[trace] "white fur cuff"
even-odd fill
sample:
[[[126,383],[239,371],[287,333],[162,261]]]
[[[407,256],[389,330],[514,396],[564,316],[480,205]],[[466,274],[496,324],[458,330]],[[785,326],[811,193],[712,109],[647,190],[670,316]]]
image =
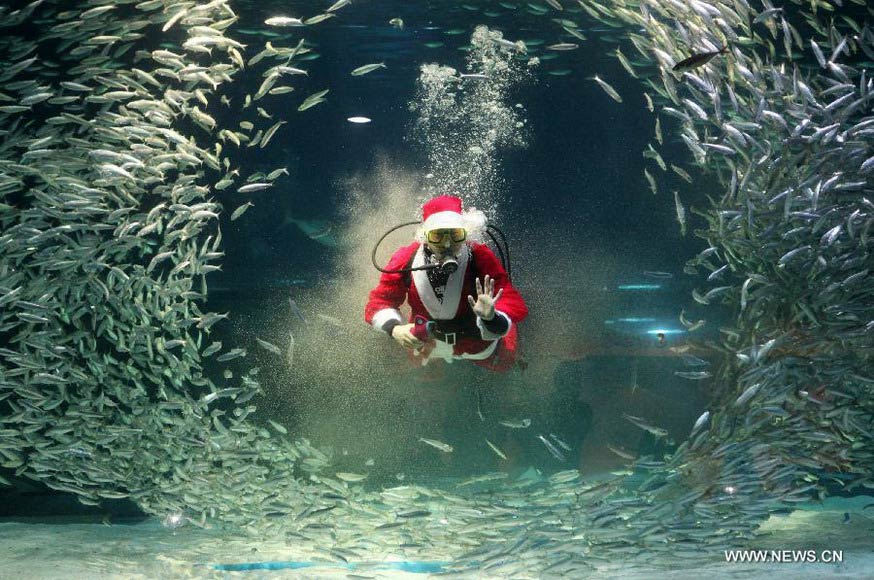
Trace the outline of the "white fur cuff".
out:
[[[386,322],[391,320],[395,320],[402,324],[403,319],[399,310],[391,308],[388,308],[377,311],[372,318],[372,326],[376,329],[381,331]]]

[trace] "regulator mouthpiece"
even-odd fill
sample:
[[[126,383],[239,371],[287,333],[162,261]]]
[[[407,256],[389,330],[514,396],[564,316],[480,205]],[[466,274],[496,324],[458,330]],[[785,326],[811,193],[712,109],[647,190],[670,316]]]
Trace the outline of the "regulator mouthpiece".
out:
[[[448,274],[453,274],[458,270],[459,266],[458,261],[454,258],[448,258],[442,262],[438,267],[442,270]]]

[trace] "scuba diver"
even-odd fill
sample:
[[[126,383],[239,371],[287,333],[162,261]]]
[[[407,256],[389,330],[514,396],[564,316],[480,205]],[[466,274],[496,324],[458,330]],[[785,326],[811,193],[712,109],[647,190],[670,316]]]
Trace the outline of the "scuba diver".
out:
[[[387,231],[373,249],[372,257],[375,267],[382,272],[379,283],[370,293],[365,309],[365,320],[375,328],[386,332],[425,366],[433,359],[441,359],[449,363],[463,358],[489,370],[501,372],[509,370],[515,364],[518,339],[516,325],[528,315],[527,305],[511,283],[508,248],[501,249],[490,230],[501,231],[486,222],[484,214],[476,209],[462,213],[462,199],[444,194],[423,204],[423,221],[417,231],[416,241],[396,251],[385,269],[375,263],[375,254],[380,242],[397,228],[421,222],[407,222]],[[495,243],[502,260],[506,251],[508,260],[504,266],[488,246],[474,241],[486,232]],[[405,322],[399,309],[406,298],[411,310],[410,320]]]

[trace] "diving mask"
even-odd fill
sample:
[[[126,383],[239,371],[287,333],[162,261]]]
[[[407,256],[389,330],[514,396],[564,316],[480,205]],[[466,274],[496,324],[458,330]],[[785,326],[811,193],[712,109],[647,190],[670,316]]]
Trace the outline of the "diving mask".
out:
[[[467,236],[467,232],[465,228],[448,228],[444,229],[437,229],[428,231],[426,235],[428,242],[436,244],[441,243],[448,235],[452,243],[458,243],[464,241]]]

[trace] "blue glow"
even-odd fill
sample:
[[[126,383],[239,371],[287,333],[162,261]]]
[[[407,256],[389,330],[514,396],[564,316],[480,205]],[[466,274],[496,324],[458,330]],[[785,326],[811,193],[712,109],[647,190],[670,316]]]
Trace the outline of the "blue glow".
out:
[[[681,334],[686,332],[685,330],[673,329],[653,329],[645,332],[647,334],[654,335],[661,334],[668,335]]]
[[[656,284],[626,284],[622,285],[618,285],[617,289],[622,290],[656,290],[661,288],[663,286]]]
[[[637,317],[626,317],[628,318],[611,319],[605,320],[603,324],[610,325],[614,325],[618,323],[625,324],[649,323],[653,323],[658,319],[654,318],[646,317],[641,318]]]

